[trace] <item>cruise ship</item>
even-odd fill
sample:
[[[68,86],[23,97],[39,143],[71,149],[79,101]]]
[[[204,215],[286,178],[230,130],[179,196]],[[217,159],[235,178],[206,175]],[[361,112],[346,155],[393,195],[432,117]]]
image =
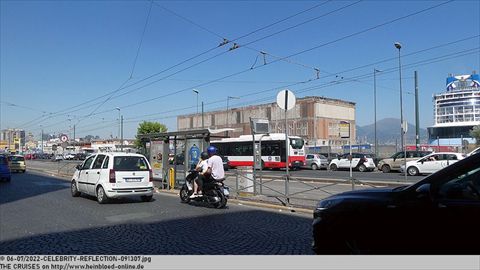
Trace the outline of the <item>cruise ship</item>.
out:
[[[429,144],[434,145],[439,145],[460,146],[466,143],[475,143],[475,139],[470,136],[470,130],[475,126],[480,124],[480,76],[474,72],[470,75],[461,75],[457,76],[449,75],[446,81],[446,92],[439,94],[433,95],[434,107],[434,125],[428,128],[429,140]]]

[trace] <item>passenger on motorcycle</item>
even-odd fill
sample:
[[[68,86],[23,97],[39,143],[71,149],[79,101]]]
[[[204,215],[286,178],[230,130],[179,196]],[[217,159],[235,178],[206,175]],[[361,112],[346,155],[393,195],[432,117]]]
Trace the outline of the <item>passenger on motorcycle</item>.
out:
[[[200,158],[201,158],[197,165],[196,166],[195,170],[199,172],[198,178],[204,177],[204,175],[207,171],[208,167],[207,161],[209,157],[209,156],[207,152],[202,152]],[[194,181],[194,191],[190,198],[194,198],[198,196],[201,196],[202,191],[201,190],[201,186],[196,182],[200,182],[198,181]]]
[[[221,157],[217,155],[217,148],[213,146],[208,146],[207,151],[209,157],[207,161],[208,167],[207,171],[206,171],[202,177],[197,177],[199,188],[200,186],[203,190],[204,183],[209,183],[211,182],[223,180],[225,176],[225,174],[223,166],[223,162]]]

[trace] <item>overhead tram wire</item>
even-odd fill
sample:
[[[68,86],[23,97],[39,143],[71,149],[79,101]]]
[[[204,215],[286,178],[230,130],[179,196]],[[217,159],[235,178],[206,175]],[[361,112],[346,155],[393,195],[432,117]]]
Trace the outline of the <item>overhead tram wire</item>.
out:
[[[360,33],[365,33],[363,32],[369,31],[388,24],[391,23],[422,13],[450,2],[452,2],[453,1],[449,1],[442,3],[410,14],[378,25],[355,33],[336,40],[328,43],[329,44],[336,42],[337,42],[346,38],[351,37]],[[203,84],[202,85],[210,84],[211,83],[230,77],[246,72],[247,71],[241,71],[231,75],[222,77],[222,78]],[[320,47],[328,44],[322,44],[322,45],[299,52],[290,56],[289,57],[290,57],[304,53]],[[138,103],[128,105],[129,107],[145,103],[151,100],[146,100],[148,101],[136,102]],[[165,96],[163,96],[155,98],[156,99],[160,98]],[[190,87],[189,86],[188,90],[192,88]],[[270,64],[274,62],[272,62],[268,63]],[[278,60],[274,61],[275,62],[280,60]],[[178,90],[177,92],[174,93],[178,93]],[[144,87],[146,86],[141,86]]]
[[[357,35],[361,34],[398,21],[414,16],[441,6],[451,2],[454,0],[450,0],[415,12],[409,14],[368,28],[342,37],[337,39],[306,50],[295,53],[283,58],[284,59],[290,58],[319,48],[328,45],[332,44]],[[125,107],[130,107],[142,104],[183,92],[188,91],[193,88],[196,88],[211,84],[227,78],[233,77],[247,72],[252,70],[272,64],[282,60],[283,59],[277,59],[263,65],[247,69],[225,76],[221,78],[210,81],[209,82],[193,86],[173,92],[145,100],[131,104],[130,104]],[[157,82],[157,80],[146,85],[141,87],[142,88],[150,85]],[[258,40],[247,43],[246,45],[259,41]],[[133,90],[138,90],[138,88]]]
[[[427,63],[433,61],[437,62],[449,57],[463,56],[466,53],[474,53],[479,48],[475,48],[466,50],[452,53],[438,57],[420,61],[413,64],[417,65],[421,65],[423,63]],[[291,87],[298,84],[302,84],[308,82],[309,81],[301,81],[293,84],[276,87],[269,89],[261,91],[257,91],[241,96],[244,97],[261,94],[262,93],[273,91],[278,89],[287,87]],[[356,80],[364,78],[368,78],[372,76],[370,71],[365,75],[357,76],[349,80]],[[416,52],[411,53],[408,55],[413,55],[419,52],[423,52],[434,49],[440,46],[435,46],[428,49],[424,49]],[[396,70],[396,67],[384,70],[384,73],[392,72]],[[208,105],[223,102],[223,99],[205,104]],[[163,112],[157,113],[155,114],[161,114],[167,112],[173,112],[171,110]],[[136,118],[144,116],[156,115],[154,114],[150,114],[148,115],[136,116]],[[334,74],[342,74],[349,70],[345,71],[338,72]],[[194,108],[192,107],[181,108],[182,111],[189,108]],[[412,63],[404,66],[408,68]],[[338,80],[334,83],[338,85]],[[328,77],[333,77],[331,76],[324,77],[324,79]],[[59,123],[67,122],[66,120]],[[368,66],[367,64],[363,66]],[[178,110],[173,110],[174,112]],[[103,112],[97,113],[99,114]],[[351,70],[353,69],[348,69]]]
[[[433,58],[428,59],[405,65],[405,68],[408,68],[413,65],[418,66],[435,62],[442,61],[463,56],[467,54],[476,53],[474,52],[480,48],[472,48],[474,49],[463,50]],[[371,77],[371,72],[368,73],[349,78],[345,77],[342,81],[337,81],[329,82],[316,86],[307,87],[300,90],[302,92],[315,90],[321,88],[325,88],[326,86],[335,85],[349,81],[354,82],[361,79],[367,79]],[[282,88],[286,88],[291,87],[295,85],[300,85],[309,81],[307,80],[288,85],[281,86],[272,88],[265,90],[257,91],[240,96],[242,97],[246,97],[274,91]],[[175,111],[183,111],[190,108],[194,108],[196,106],[192,106],[174,110],[170,110],[154,114],[142,115],[127,119],[136,119],[140,118],[144,116],[150,116],[158,114],[162,114]],[[395,72],[396,66],[388,69],[384,69],[383,73],[385,74]],[[223,102],[224,100],[213,101],[215,102],[206,103],[207,106],[213,104]],[[345,71],[335,73],[338,74],[343,74]],[[322,78],[324,79],[327,77],[333,77],[331,76],[327,76]],[[60,123],[68,122],[66,120]],[[270,99],[273,97],[269,97],[266,99]],[[50,125],[52,126],[56,124]],[[255,100],[258,101],[258,99]]]
[[[222,43],[214,47],[194,56],[184,60],[179,63],[161,71],[151,75],[136,82],[127,86],[117,89],[98,97],[92,99],[75,106],[56,112],[55,114],[61,113],[74,108],[77,108],[83,105],[90,103],[99,99],[110,95],[118,92],[121,90],[125,89],[138,84],[161,74],[172,69],[190,61],[204,55],[209,53],[214,50],[224,45],[230,43],[225,38],[197,24],[195,25],[213,34],[218,37],[221,37],[224,41],[222,45]],[[251,32],[247,34],[235,39],[236,40],[246,37],[254,33],[272,26],[286,20],[294,17],[311,10],[324,4],[323,3],[297,13],[286,18]],[[151,2],[159,6],[173,14],[180,17],[185,20],[189,20],[182,16],[181,16],[174,12],[164,7],[153,1]],[[195,23],[190,20],[190,24],[191,23],[195,24]],[[88,106],[82,109],[92,107]],[[94,105],[99,104],[98,102]]]

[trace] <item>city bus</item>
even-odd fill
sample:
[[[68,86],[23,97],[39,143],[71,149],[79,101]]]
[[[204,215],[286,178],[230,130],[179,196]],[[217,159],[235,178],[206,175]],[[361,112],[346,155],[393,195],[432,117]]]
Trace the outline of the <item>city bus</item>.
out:
[[[226,138],[216,141],[212,141],[211,145],[217,147],[219,155],[227,157],[229,161],[229,166],[233,168],[241,166],[253,166],[253,150],[252,135],[242,135],[237,138]],[[264,134],[261,142],[262,168],[285,168],[286,154],[285,148],[286,146],[284,133],[273,133],[266,136]],[[301,137],[293,136],[289,136],[289,167],[294,168],[298,168],[305,165],[305,156],[304,141]],[[258,143],[261,135],[256,135],[255,138],[256,143]]]

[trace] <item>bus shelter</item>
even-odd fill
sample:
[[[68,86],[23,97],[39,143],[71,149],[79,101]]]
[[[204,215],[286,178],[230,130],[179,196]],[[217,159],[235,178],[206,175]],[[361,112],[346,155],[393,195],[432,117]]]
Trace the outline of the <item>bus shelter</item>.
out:
[[[149,158],[149,161],[152,167],[153,175],[154,180],[163,182],[160,187],[170,189],[178,187],[184,183],[187,174],[189,170],[194,168],[199,161],[201,152],[206,150],[210,144],[210,140],[218,138],[225,138],[225,134],[234,129],[220,129],[214,130],[208,129],[198,129],[192,130],[157,133],[138,135],[138,138],[144,143],[146,152],[145,156]]]

